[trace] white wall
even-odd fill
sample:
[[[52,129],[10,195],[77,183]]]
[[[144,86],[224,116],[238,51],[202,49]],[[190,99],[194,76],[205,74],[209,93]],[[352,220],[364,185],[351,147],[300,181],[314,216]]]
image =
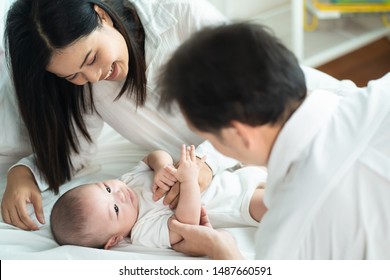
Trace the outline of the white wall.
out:
[[[229,18],[234,19],[247,19],[259,14],[259,13],[263,12],[280,5],[285,4],[292,0],[208,0],[210,2]]]

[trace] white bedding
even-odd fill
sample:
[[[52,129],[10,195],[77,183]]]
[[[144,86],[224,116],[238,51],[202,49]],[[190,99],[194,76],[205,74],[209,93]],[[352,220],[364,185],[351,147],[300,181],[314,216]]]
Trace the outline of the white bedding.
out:
[[[50,210],[58,196],[50,192],[43,192],[43,202],[46,224],[41,227],[39,231],[25,231],[9,225],[0,220],[0,259],[112,259],[190,259],[192,258],[168,249],[153,249],[132,245],[125,241],[115,248],[108,250],[104,250],[80,247],[76,246],[59,246],[52,237],[49,224]],[[81,171],[76,177],[61,188],[61,193],[81,183],[85,182],[117,177],[126,172],[147,154],[148,151],[140,149],[123,138],[114,132],[110,127],[106,126],[99,140],[99,151],[91,166],[86,169]],[[253,259],[254,255],[253,246],[253,238],[256,228],[254,227],[247,227],[245,228],[227,228],[235,237],[244,256],[248,259]],[[0,197],[2,198],[5,186],[5,182],[6,174],[0,174]],[[32,206],[29,211],[33,212]]]

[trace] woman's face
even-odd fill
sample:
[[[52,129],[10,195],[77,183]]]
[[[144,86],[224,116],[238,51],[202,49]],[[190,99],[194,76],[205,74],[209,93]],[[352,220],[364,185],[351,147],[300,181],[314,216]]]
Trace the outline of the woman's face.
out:
[[[102,26],[87,36],[82,38],[71,45],[63,49],[54,51],[53,55],[46,70],[77,85],[82,85],[88,82],[94,83],[103,80],[122,81],[127,77],[129,61],[128,50],[124,37],[113,27],[113,23],[110,17],[100,8],[95,5],[95,9],[99,15],[102,21]]]

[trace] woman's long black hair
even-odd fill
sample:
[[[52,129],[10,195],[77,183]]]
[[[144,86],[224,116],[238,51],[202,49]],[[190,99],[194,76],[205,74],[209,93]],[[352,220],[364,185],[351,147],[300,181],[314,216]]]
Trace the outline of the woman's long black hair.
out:
[[[132,63],[123,86],[116,98],[120,98],[125,92],[129,98],[134,98],[137,105],[143,105],[146,98],[146,86],[144,48],[144,32],[134,7],[126,0],[108,0],[104,2],[99,0],[17,0],[11,7],[7,16],[5,32],[5,42],[6,54],[11,71],[20,111],[28,131],[37,166],[48,184],[50,189],[57,193],[60,185],[71,178],[73,171],[71,156],[72,152],[78,153],[80,144],[75,133],[78,129],[89,142],[92,141],[84,122],[83,116],[95,110],[93,101],[91,84],[80,86],[71,83],[47,71],[46,68],[54,51],[68,46],[79,39],[88,35],[101,26],[101,21],[94,9],[94,5],[101,7],[111,18],[115,27],[124,37],[128,48],[129,59]]]

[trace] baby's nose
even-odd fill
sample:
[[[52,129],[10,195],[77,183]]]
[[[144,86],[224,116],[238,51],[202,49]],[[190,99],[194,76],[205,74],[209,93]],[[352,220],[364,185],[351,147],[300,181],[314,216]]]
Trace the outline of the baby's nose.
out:
[[[118,190],[116,194],[116,197],[117,201],[122,202],[122,203],[125,202],[126,198],[124,194],[121,190]]]

